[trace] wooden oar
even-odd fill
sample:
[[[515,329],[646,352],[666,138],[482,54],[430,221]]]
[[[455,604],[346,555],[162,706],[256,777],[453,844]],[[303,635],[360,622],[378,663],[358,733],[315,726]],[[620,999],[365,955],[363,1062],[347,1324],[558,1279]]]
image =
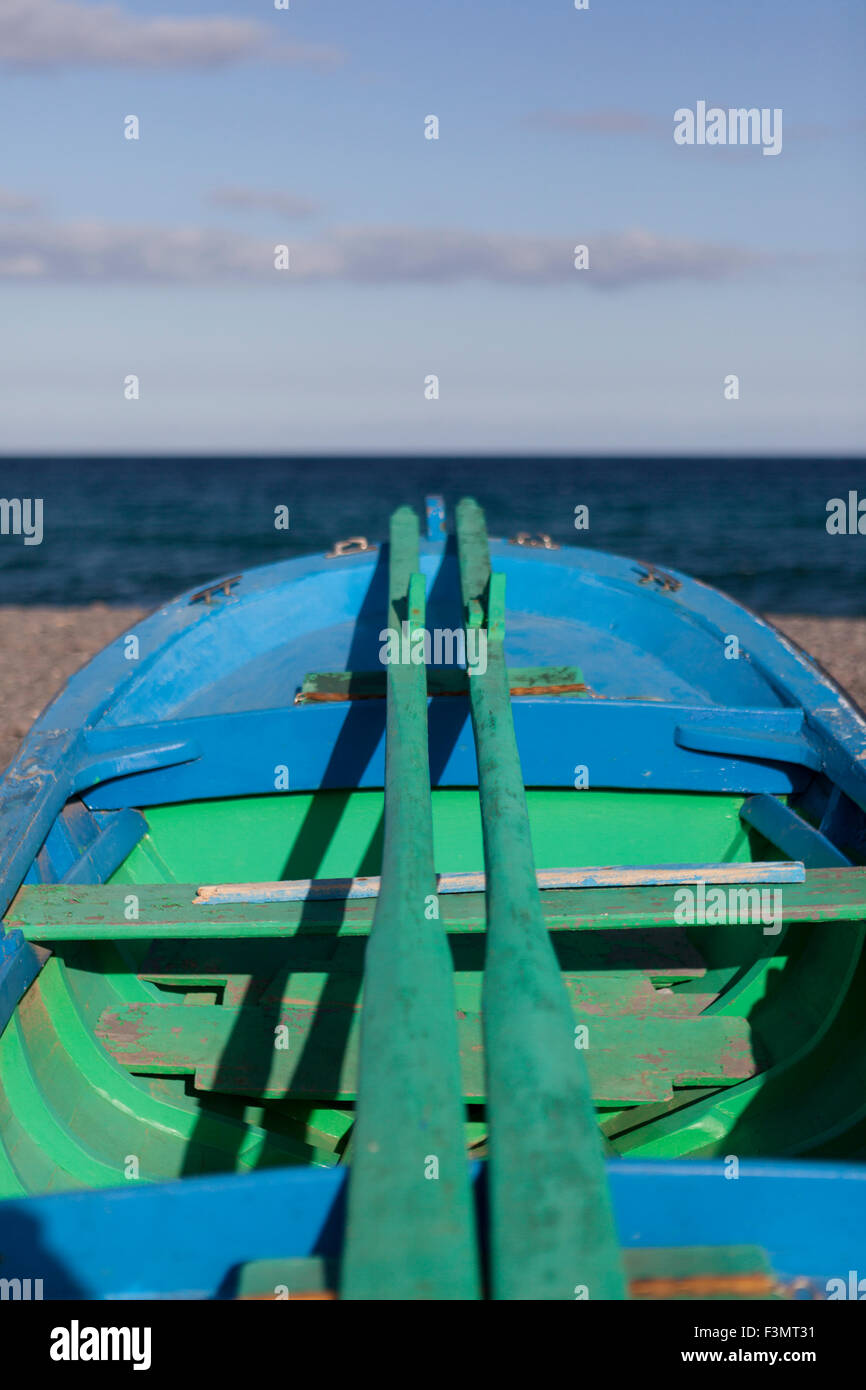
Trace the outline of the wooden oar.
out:
[[[464,1138],[464,1119],[452,961],[438,911],[434,870],[432,811],[428,756],[426,673],[423,665],[390,664],[387,671],[385,814],[381,886],[366,955],[357,1112],[353,1138],[346,1241],[342,1267],[341,1296],[350,1299],[473,1299],[479,1296],[477,1241]],[[424,580],[419,572],[418,519],[409,508],[400,508],[391,519],[388,626],[397,631],[407,618],[413,630],[425,626]]]
[[[483,990],[483,1009],[490,1144],[489,1186],[492,1294],[497,1299],[625,1298],[625,1286],[587,1068],[577,1044],[574,1018],[544,921],[537,887],[524,788],[514,730],[504,656],[504,576],[491,574],[485,520],[476,502],[464,498],[456,512],[462,594],[468,625],[487,628],[486,671],[471,675],[469,687],[477,755],[487,889],[487,944]]]

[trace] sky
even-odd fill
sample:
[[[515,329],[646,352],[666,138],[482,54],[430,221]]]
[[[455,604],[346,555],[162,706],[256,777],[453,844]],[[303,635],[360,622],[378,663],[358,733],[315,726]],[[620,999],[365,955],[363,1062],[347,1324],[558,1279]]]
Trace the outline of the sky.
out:
[[[848,0],[592,0],[580,11],[571,0],[371,0],[294,0],[278,11],[274,0],[0,0],[0,454],[285,452],[856,453],[864,452],[866,53],[866,5]],[[767,157],[759,146],[676,145],[674,112],[697,105],[782,111],[782,152]],[[275,269],[274,247],[289,247],[289,270]],[[589,267],[575,270],[574,247],[589,247]],[[139,139],[124,138],[128,115],[139,118]],[[428,116],[438,117],[439,139],[424,138]],[[138,399],[126,399],[128,377],[138,377]],[[424,392],[428,377],[438,377],[438,399]]]

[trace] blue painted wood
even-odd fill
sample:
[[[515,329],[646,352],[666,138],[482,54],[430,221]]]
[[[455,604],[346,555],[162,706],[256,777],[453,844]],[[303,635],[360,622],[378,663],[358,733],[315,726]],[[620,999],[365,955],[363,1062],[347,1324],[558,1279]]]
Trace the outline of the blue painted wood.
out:
[[[576,661],[592,689],[586,701],[531,700],[514,706],[519,754],[529,783],[568,787],[575,765],[588,764],[591,785],[753,792],[743,817],[788,853],[811,863],[846,863],[833,841],[866,810],[866,722],[842,691],[794,645],[726,597],[679,574],[676,591],[640,582],[645,573],[634,562],[588,550],[530,551],[493,541],[490,555],[508,582],[506,660],[514,667]],[[376,666],[385,576],[378,553],[333,559],[306,557],[253,571],[210,606],[181,597],[135,627],[140,659],[127,662],[122,637],[79,672],[38,721],[0,789],[0,913],[24,879],[40,876],[37,854],[48,836],[51,856],[91,850],[69,826],[54,828],[70,797],[90,779],[104,778],[86,799],[97,813],[188,796],[273,789],[273,748],[287,742],[292,787],[383,785],[382,712],[355,712],[350,753],[325,783],[324,771],[348,712],[326,708],[284,711],[285,694],[310,670]],[[618,1207],[622,1232],[661,1246],[674,1236],[693,1244],[760,1240],[791,1275],[803,1272],[805,1260],[830,1275],[856,1267],[855,1237],[863,1227],[863,1169],[831,1170],[822,1189],[821,1164],[791,1173],[791,1201],[778,1200],[783,1171],[762,1164],[749,1183],[723,1183],[717,1165],[634,1165],[621,1161],[610,1170],[614,1197],[632,1181],[631,1218]],[[296,1234],[334,1216],[314,1195],[327,1175],[294,1172],[219,1181],[185,1224],[196,1181],[173,1185],[129,1225],[125,1203],[149,1197],[155,1189],[46,1199],[43,1235],[68,1201],[84,1203],[69,1261],[81,1276],[117,1290],[149,1264],[157,1280],[209,1278],[194,1261],[272,1255],[276,1220]],[[465,701],[441,701],[430,706],[433,785],[473,785],[477,776]],[[427,625],[456,627],[459,598],[455,558],[439,538],[421,544],[420,566],[428,585]],[[13,1004],[39,965],[16,933],[0,934],[0,1010]],[[773,797],[829,784],[833,789],[822,836]],[[734,718],[739,742],[708,752],[675,739],[677,726],[704,740]],[[179,1259],[166,1266],[163,1245],[144,1238],[160,1228],[181,1232]],[[118,1251],[114,1285],[92,1252]],[[725,660],[725,638],[735,633],[745,660]],[[109,874],[110,855],[76,871]],[[107,834],[139,823],[120,818],[99,826]],[[272,1183],[257,1208],[257,1183]],[[100,1227],[99,1212],[109,1213],[117,1224]],[[165,765],[174,756],[198,760]]]
[[[384,773],[384,708],[372,700],[355,705],[329,704],[201,718],[162,725],[163,737],[181,744],[194,742],[201,752],[197,760],[90,788],[84,799],[94,810],[163,803],[206,797],[273,793],[278,762],[289,770],[289,790],[383,786]],[[784,794],[802,789],[811,774],[803,767],[730,756],[715,758],[676,745],[674,729],[687,720],[691,728],[714,719],[714,710],[660,704],[525,697],[513,703],[514,726],[527,785],[574,786],[577,766],[587,766],[590,787]],[[461,786],[477,784],[477,766],[469,719],[469,702],[461,697],[430,700],[430,757],[433,786]],[[783,733],[802,722],[798,711],[737,710],[736,717],[757,732],[770,722]],[[343,733],[350,718],[351,740]],[[155,738],[159,725],[145,731]]]
[[[747,799],[740,809],[740,817],[771,842],[788,854],[792,854],[811,868],[849,867],[851,861],[822,833],[811,826],[786,805],[771,797],[762,795]]]
[[[83,735],[77,731],[68,731],[53,738],[43,733],[32,733],[0,784],[0,917],[4,913],[71,792],[72,769],[83,744]]]
[[[34,946],[25,939],[19,930],[8,932],[0,932],[0,1035],[5,1029],[21,997],[40,971],[50,952]]]
[[[149,684],[156,665],[174,650],[179,638],[195,629],[213,632],[213,612],[202,605],[189,606],[188,596],[182,596],[135,627],[139,648],[138,661],[128,661],[124,637],[119,637],[75,674],[35,723],[0,785],[0,917],[31,867],[55,819],[72,793],[88,782],[82,768],[89,761],[97,776],[112,776],[111,761],[98,762],[105,750],[96,739],[88,742],[88,734],[126,694]],[[152,714],[155,702],[148,700]]]
[[[443,497],[436,495],[430,495],[425,500],[425,505],[427,529],[427,537],[429,541],[439,541],[444,540],[446,534],[445,525],[446,512]]]
[[[147,832],[147,822],[140,813],[130,809],[100,815],[96,837],[62,876],[61,883],[103,883],[118,869],[135,846]]]
[[[127,778],[142,771],[196,758],[199,750],[192,739],[167,737],[161,728],[133,732],[126,730],[69,730],[52,733],[33,729],[0,784],[0,914],[4,913],[69,798],[81,790],[114,778]]]
[[[231,1297],[233,1271],[240,1262],[279,1257],[337,1256],[342,1242],[347,1168],[264,1170],[241,1176],[204,1178],[6,1201],[1,1205],[4,1278],[43,1278],[43,1298],[127,1299],[137,1297]],[[862,1267],[862,1232],[866,1227],[866,1165],[740,1160],[739,1182],[724,1181],[724,1162],[609,1162],[608,1175],[619,1236],[624,1248],[753,1244],[763,1248],[781,1282],[812,1278],[823,1292],[827,1281]],[[165,1259],[166,1242],[153,1234],[171,1231],[171,1260]],[[481,1164],[472,1165],[477,1190],[482,1185]]]
[[[57,883],[77,863],[96,839],[99,832],[96,816],[78,798],[69,801],[54,822],[38,857],[42,882]],[[101,814],[112,816],[125,813],[110,812]]]
[[[766,720],[767,727],[756,729],[726,716],[717,722],[677,724],[674,734],[675,740],[679,747],[724,756],[743,757],[796,764],[819,771],[823,762],[819,751],[803,732],[783,731],[774,726],[779,720]]]
[[[107,812],[91,812],[80,799],[75,798],[67,803],[55,820],[36,859],[25,877],[24,883],[102,883],[115,871],[147,831],[147,823],[139,812],[129,809]]]
[[[831,789],[821,811],[820,831],[854,863],[866,863],[866,813],[837,787]],[[798,810],[803,811],[804,807],[798,806]]]
[[[95,761],[94,731],[140,749],[149,738],[170,743],[204,736],[199,763],[103,783],[87,798],[92,808],[108,810],[192,796],[273,789],[273,747],[286,737],[293,787],[383,785],[382,711],[366,710],[357,716],[350,756],[334,764],[330,782],[323,775],[347,712],[330,708],[281,711],[287,687],[299,686],[312,664],[323,670],[376,665],[386,578],[379,553],[364,553],[334,561],[313,555],[250,571],[217,604],[190,603],[188,593],[135,626],[140,660],[128,661],[122,636],[79,672],[39,719],[0,789],[0,913],[26,876],[34,882],[36,854],[80,777],[110,773]],[[514,666],[579,661],[595,697],[577,702],[524,700],[514,710],[519,753],[530,783],[565,787],[579,762],[591,765],[590,784],[778,794],[802,791],[814,769],[680,748],[673,739],[674,727],[750,710],[756,732],[806,734],[827,778],[857,807],[866,808],[866,721],[824,672],[766,623],[722,595],[679,574],[675,592],[643,583],[635,562],[586,549],[532,550],[491,542],[493,565],[507,577],[509,602],[506,660]],[[433,785],[474,784],[476,772],[466,701],[440,701],[430,708]],[[421,543],[420,566],[428,585],[428,625],[454,627],[460,603],[456,558],[439,539]],[[745,660],[725,660],[725,639],[735,633]]]
[[[602,697],[749,707],[801,706],[838,741],[842,727],[829,715],[841,709],[850,736],[852,711],[828,678],[791,644],[733,602],[681,575],[682,589],[670,594],[641,585],[635,563],[588,550],[530,551],[492,541],[491,554],[507,577],[510,596],[508,662],[534,665],[563,658],[566,647],[590,659],[592,688]],[[374,668],[378,657],[379,603],[384,581],[375,557],[360,554],[335,563],[318,556],[268,566],[244,576],[229,600],[209,608],[184,596],[135,628],[143,649],[140,662],[125,661],[121,642],[113,644],[70,682],[66,691],[37,722],[39,730],[63,730],[103,720],[106,727],[171,719],[182,713],[210,714],[281,705],[288,682],[300,684],[310,665],[310,646],[321,652],[320,669],[346,668],[350,642],[356,642],[358,658]],[[428,580],[430,622],[453,625],[457,584],[455,560],[439,541],[422,546],[421,568]],[[725,661],[723,637],[734,632],[750,660]],[[853,718],[862,739],[863,724]]]
[[[166,737],[165,731],[157,727],[151,730],[101,728],[84,732],[84,745],[75,764],[72,776],[72,791],[90,788],[108,780],[135,775],[154,769],[161,769],[197,759],[201,754],[193,736]]]

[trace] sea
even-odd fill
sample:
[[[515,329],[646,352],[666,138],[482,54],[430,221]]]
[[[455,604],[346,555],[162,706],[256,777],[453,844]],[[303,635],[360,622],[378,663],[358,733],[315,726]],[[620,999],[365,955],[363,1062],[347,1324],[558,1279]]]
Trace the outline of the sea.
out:
[[[422,516],[425,494],[441,494],[451,521],[459,497],[473,495],[485,508],[492,537],[544,532],[556,542],[604,550],[687,572],[720,588],[758,612],[866,616],[866,535],[856,531],[859,499],[866,532],[866,459],[802,458],[487,456],[388,456],[0,458],[0,604],[81,605],[95,602],[153,607],[218,575],[332,547],[335,541],[360,534],[372,542],[386,537],[389,514],[401,503],[415,505]],[[42,543],[26,545],[2,499],[42,500]],[[835,499],[853,506],[853,534],[834,534],[827,530]],[[288,518],[288,529],[276,528],[276,517]]]

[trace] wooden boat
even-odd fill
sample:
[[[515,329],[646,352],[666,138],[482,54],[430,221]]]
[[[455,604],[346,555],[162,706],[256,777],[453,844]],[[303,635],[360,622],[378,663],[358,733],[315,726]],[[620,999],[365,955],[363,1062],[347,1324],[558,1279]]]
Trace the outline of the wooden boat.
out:
[[[705,585],[655,566],[528,537],[488,542],[482,510],[466,499],[446,536],[441,502],[430,500],[426,540],[410,508],[394,514],[388,545],[351,544],[224,579],[169,604],[90,661],[37,721],[0,788],[0,1247],[3,1275],[25,1279],[49,1266],[44,1297],[261,1296],[376,1298],[768,1297],[804,1289],[818,1297],[856,1266],[866,1210],[866,1029],[863,946],[866,883],[866,722],[824,671],[762,620]]]

